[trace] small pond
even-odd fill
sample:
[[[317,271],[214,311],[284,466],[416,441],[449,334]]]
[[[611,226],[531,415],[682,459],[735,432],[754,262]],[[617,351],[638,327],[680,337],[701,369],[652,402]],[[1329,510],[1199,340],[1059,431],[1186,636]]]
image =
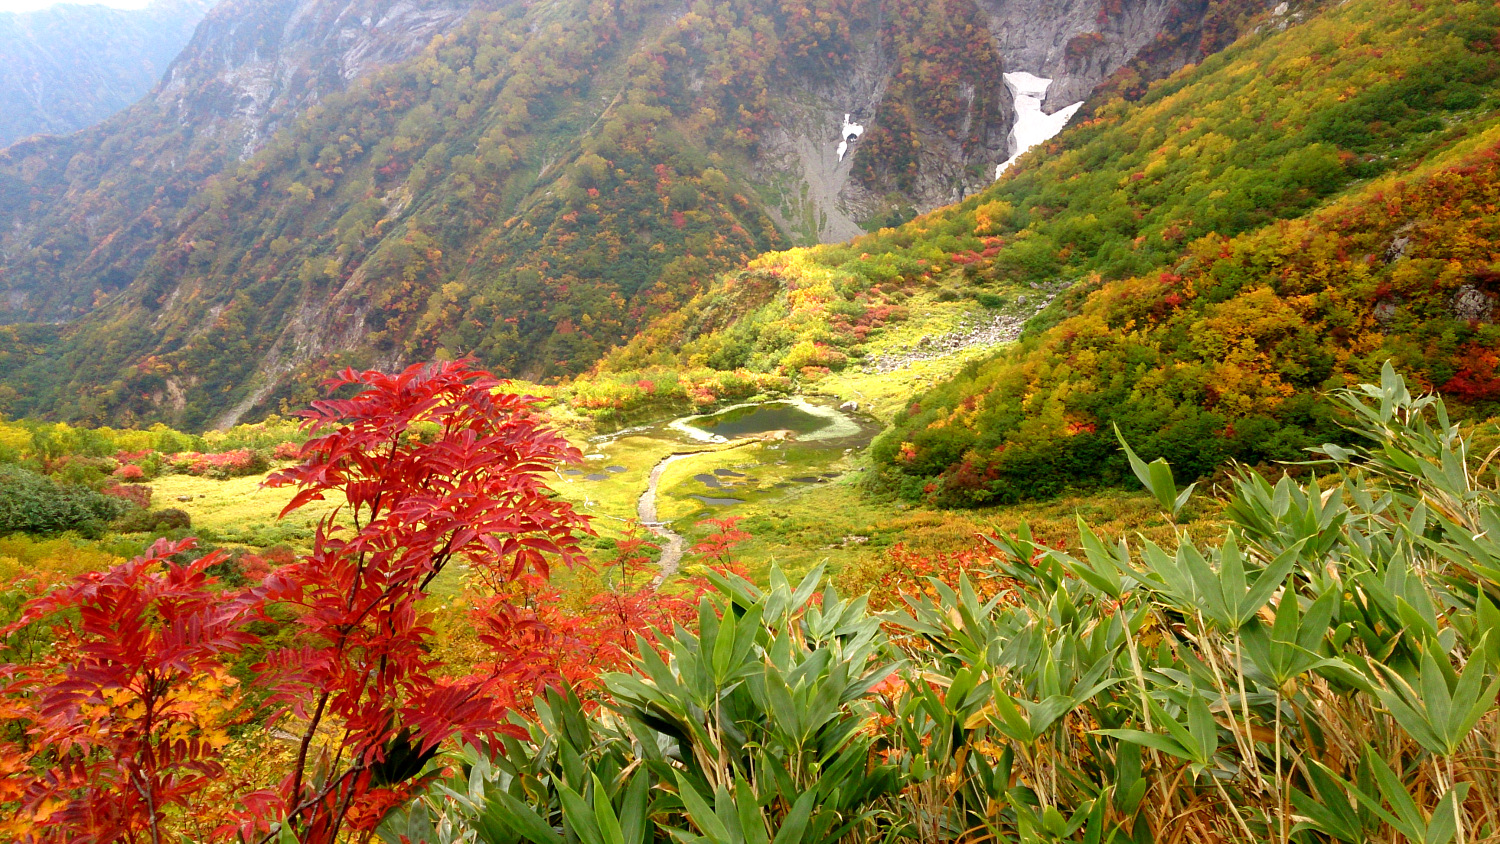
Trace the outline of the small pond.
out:
[[[810,403],[800,398],[729,407],[716,413],[683,418],[671,423],[671,427],[699,441],[722,442],[742,437],[779,431],[790,431],[797,441],[814,441],[847,437],[860,434],[862,426],[835,408]]]
[[[738,504],[744,503],[743,499],[723,497],[715,497],[698,494],[691,494],[690,497],[699,501],[706,505],[713,507],[717,507],[732,506]]]

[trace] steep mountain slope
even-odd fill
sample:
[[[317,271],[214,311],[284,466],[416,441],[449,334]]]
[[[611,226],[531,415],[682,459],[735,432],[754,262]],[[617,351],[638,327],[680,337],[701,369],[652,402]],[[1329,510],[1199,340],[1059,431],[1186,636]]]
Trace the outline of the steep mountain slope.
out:
[[[344,360],[388,364],[430,355],[475,353],[489,366],[534,377],[577,372],[660,313],[674,309],[722,271],[778,244],[855,235],[863,222],[949,202],[987,184],[1006,155],[1012,109],[999,75],[1011,68],[1059,73],[1063,89],[1084,90],[1147,46],[1186,39],[1207,49],[1215,32],[1263,5],[1249,0],[1084,0],[1037,38],[1065,46],[1086,34],[1088,62],[1042,52],[1015,67],[996,47],[1003,27],[1019,12],[999,0],[982,7],[971,0],[847,0],[698,2],[685,9],[648,0],[547,0],[480,12],[417,57],[323,101],[227,174],[184,201],[180,216],[92,241],[86,231],[69,249],[16,249],[6,276],[15,309],[33,316],[99,309],[19,376],[20,410],[89,416],[123,413],[200,425],[262,411]],[[837,152],[844,116],[869,127],[842,159]],[[162,101],[174,91],[171,78],[154,97]]]
[[[65,134],[94,124],[135,102],[156,84],[171,61],[188,42],[198,22],[212,5],[212,0],[159,0],[141,10],[124,10],[95,5],[61,5],[26,13],[0,12],[0,148],[30,134]]]
[[[1204,476],[1230,458],[1250,463],[1300,459],[1302,449],[1339,436],[1322,393],[1374,378],[1387,358],[1458,403],[1490,416],[1500,400],[1494,304],[1500,285],[1500,100],[1492,94],[1500,73],[1500,12],[1489,2],[1448,5],[1349,3],[1295,34],[1310,49],[1288,64],[1266,56],[1224,57],[1226,70],[1261,68],[1263,84],[1242,89],[1252,109],[1279,126],[1305,126],[1298,146],[1265,150],[1273,185],[1292,179],[1327,194],[1344,174],[1392,171],[1312,213],[1229,239],[1237,217],[1287,208],[1287,198],[1261,194],[1268,182],[1251,180],[1244,198],[1226,181],[1204,183],[1202,165],[1216,145],[1237,140],[1225,125],[1200,135],[1189,121],[1157,122],[1166,132],[1147,137],[1156,150],[1116,170],[1156,207],[1175,213],[1126,253],[1096,263],[1113,282],[1089,279],[1023,343],[915,401],[875,451],[910,493],[953,505],[1005,501],[1118,480],[1127,474],[1112,429],[1117,424],[1148,459],[1165,454],[1182,474]],[[1162,93],[1161,109],[1204,116],[1190,83]],[[1196,208],[1169,199],[1197,189],[1213,200]],[[1310,109],[1263,107],[1276,95],[1306,101]],[[1047,202],[1056,192],[1039,191],[1033,201]]]
[[[429,0],[418,5],[401,0],[225,0],[214,7],[152,93],[127,110],[90,129],[67,136],[26,139],[0,152],[0,322],[70,320],[132,281],[154,250],[153,241],[171,230],[182,207],[210,178],[262,147],[276,129],[328,95],[385,64],[406,58],[458,22],[473,5],[472,0]]]
[[[1492,305],[1499,254],[1493,177],[1500,70],[1500,13],[1489,3],[1428,4],[1351,1],[1264,20],[1259,33],[1154,87],[1139,104],[1111,101],[978,198],[846,245],[763,257],[609,358],[608,372],[655,366],[743,367],[808,376],[857,365],[890,325],[961,293],[1025,316],[1059,290],[1068,290],[1032,325],[1030,338],[912,402],[874,451],[905,493],[951,504],[1003,501],[1113,480],[1123,471],[1111,428],[1117,422],[1149,458],[1166,453],[1182,471],[1204,473],[1229,457],[1250,461],[1295,458],[1299,448],[1337,433],[1316,391],[1371,377],[1388,355],[1461,401],[1491,406],[1497,398]]]

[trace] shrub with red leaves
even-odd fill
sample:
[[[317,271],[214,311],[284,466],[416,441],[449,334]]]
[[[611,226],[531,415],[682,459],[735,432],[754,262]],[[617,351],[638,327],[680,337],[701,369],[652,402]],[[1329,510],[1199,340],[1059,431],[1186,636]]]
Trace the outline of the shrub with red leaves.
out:
[[[112,481],[101,490],[103,494],[123,499],[131,502],[143,509],[149,509],[153,495],[153,488],[147,485],[136,483],[124,484]],[[139,468],[131,466],[126,468]]]
[[[305,416],[312,438],[298,450],[298,463],[272,477],[267,485],[297,489],[282,515],[330,496],[341,503],[319,521],[311,553],[293,560],[279,548],[241,560],[240,572],[263,580],[246,591],[223,590],[206,572],[226,559],[216,552],[186,565],[169,559],[192,548],[191,542],[157,544],[147,555],[102,573],[89,574],[28,605],[5,637],[50,620],[55,648],[38,660],[0,666],[0,719],[15,726],[0,743],[0,804],[19,810],[0,822],[0,839],[42,842],[176,841],[191,821],[195,839],[230,836],[267,841],[276,826],[305,844],[334,844],[343,830],[368,831],[418,785],[423,767],[446,738],[481,739],[506,730],[507,703],[564,673],[558,665],[571,634],[557,608],[512,603],[554,594],[548,585],[549,556],[570,564],[581,559],[576,534],[590,531],[585,519],[552,495],[541,479],[558,462],[579,460],[578,453],[533,414],[533,398],[495,392],[500,382],[461,363],[439,363],[394,374],[347,371],[330,386],[362,388],[351,398],[317,402]],[[256,642],[249,624],[268,619],[272,602],[289,611],[296,646],[275,652],[256,668],[277,713],[266,727],[298,736],[295,762],[278,789],[240,794],[241,810],[205,804],[205,789],[225,774],[215,757],[238,706],[225,658]],[[456,679],[431,655],[429,618],[423,603],[435,580],[460,559],[495,592],[485,612],[485,630],[500,650],[490,671]]]
[[[145,479],[145,471],[141,466],[133,464],[123,464],[114,471],[113,476],[117,479],[123,482],[137,482]]]
[[[694,545],[691,550],[702,556],[709,565],[719,567],[733,567],[736,563],[732,550],[741,543],[750,538],[751,534],[741,530],[737,526],[743,517],[737,516],[729,516],[721,518],[710,518],[696,523],[700,527],[707,525],[714,529],[703,541]]]
[[[268,462],[261,454],[251,449],[245,448],[216,453],[185,452],[172,455],[170,461],[175,471],[191,475],[221,479],[258,474],[268,469]]]
[[[421,604],[434,582],[455,560],[463,560],[483,579],[499,587],[549,576],[548,555],[570,564],[582,558],[575,535],[590,529],[569,504],[553,497],[541,478],[555,463],[579,460],[577,451],[533,415],[534,398],[494,392],[501,382],[458,361],[411,367],[398,375],[347,370],[329,386],[363,388],[354,398],[319,401],[305,415],[312,437],[300,449],[301,462],[272,476],[267,486],[297,488],[283,515],[334,493],[344,501],[318,523],[311,554],[277,572],[286,587],[273,597],[296,610],[300,646],[273,654],[260,668],[274,689],[273,701],[300,736],[295,766],[276,794],[256,797],[289,822],[303,844],[335,841],[351,812],[366,821],[379,816],[367,804],[417,772],[445,738],[475,739],[506,729],[500,700],[511,682],[504,673],[448,679],[426,643],[432,633]],[[525,628],[532,623],[502,600],[491,605],[495,626]],[[533,645],[524,641],[504,665],[523,666]],[[340,760],[335,769],[313,776],[317,758]]]
[[[200,792],[224,771],[215,760],[238,703],[222,660],[256,641],[245,625],[261,615],[262,589],[223,594],[205,570],[224,559],[217,551],[183,565],[170,558],[193,549],[193,541],[161,541],[142,556],[104,572],[89,573],[27,606],[18,621],[0,632],[7,637],[31,625],[51,625],[52,652],[28,665],[0,665],[0,719],[12,725],[11,742],[0,742],[0,803],[18,807],[12,818],[0,822],[0,833],[7,840],[79,843],[166,839],[162,825],[169,809],[181,806],[200,816],[212,816],[214,809],[195,804]]]

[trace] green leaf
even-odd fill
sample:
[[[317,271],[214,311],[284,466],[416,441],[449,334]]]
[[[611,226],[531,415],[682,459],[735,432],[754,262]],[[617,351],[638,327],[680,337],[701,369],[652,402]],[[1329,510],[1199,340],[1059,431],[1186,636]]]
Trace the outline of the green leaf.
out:
[[[783,818],[772,844],[801,844],[808,827],[813,808],[822,796],[817,789],[811,789],[800,795],[789,813]]]
[[[1162,510],[1174,519],[1187,499],[1187,494],[1178,496],[1170,466],[1164,458],[1159,458],[1148,465],[1138,457],[1125,439],[1119,428],[1116,424],[1114,430],[1116,437],[1125,453],[1134,474],[1141,483],[1156,499]]]
[[[644,773],[638,772],[631,780],[625,791],[620,818],[621,833],[624,844],[648,844],[650,831],[647,816],[647,809],[650,781]]]
[[[596,815],[597,803],[592,809],[581,795],[567,785],[558,784],[558,796],[562,806],[563,816],[567,829],[572,832],[585,844],[605,844],[597,823]]]
[[[1196,761],[1195,751],[1186,747],[1168,736],[1132,729],[1102,729],[1092,731],[1092,733],[1109,737],[1154,749],[1188,761]]]
[[[1293,569],[1307,539],[1303,539],[1284,550],[1261,572],[1243,595],[1239,596],[1234,626],[1238,628],[1254,617],[1286,579]],[[1226,600],[1233,601],[1236,599],[1226,596]]]
[[[502,789],[492,788],[485,792],[486,805],[480,817],[481,831],[490,830],[488,841],[509,840],[499,836],[503,832],[515,831],[534,844],[563,844],[564,839],[529,806]]]
[[[1189,731],[1196,742],[1199,760],[1206,763],[1216,753],[1218,746],[1218,730],[1207,704],[1200,695],[1193,693],[1188,704],[1187,711]]]
[[[712,645],[712,666],[715,685],[722,686],[728,682],[730,668],[734,654],[735,646],[737,617],[734,612],[730,611],[725,613],[721,620]]]
[[[1363,826],[1354,805],[1347,796],[1352,787],[1316,760],[1306,769],[1317,798],[1293,788],[1290,793],[1290,800],[1299,813],[1307,817],[1308,821],[1298,824],[1294,831],[1302,828],[1311,829],[1353,844],[1362,844],[1366,839]]]
[[[759,802],[749,784],[742,777],[736,776],[733,802],[738,815],[741,831],[746,844],[771,844]]]
[[[732,840],[727,829],[704,797],[699,794],[681,771],[675,773],[679,796],[690,819],[709,839],[726,844]]]
[[[625,844],[624,832],[615,811],[608,793],[598,776],[593,774],[593,793],[594,813],[599,837],[603,844]]]

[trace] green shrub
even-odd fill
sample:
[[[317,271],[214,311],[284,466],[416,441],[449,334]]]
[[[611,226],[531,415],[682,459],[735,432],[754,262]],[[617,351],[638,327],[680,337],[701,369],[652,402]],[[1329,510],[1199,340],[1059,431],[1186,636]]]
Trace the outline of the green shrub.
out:
[[[17,466],[0,466],[0,535],[15,533],[52,534],[73,531],[87,538],[97,538],[103,535],[110,523],[131,509],[129,502],[94,491],[85,487],[58,483],[46,477]]]

